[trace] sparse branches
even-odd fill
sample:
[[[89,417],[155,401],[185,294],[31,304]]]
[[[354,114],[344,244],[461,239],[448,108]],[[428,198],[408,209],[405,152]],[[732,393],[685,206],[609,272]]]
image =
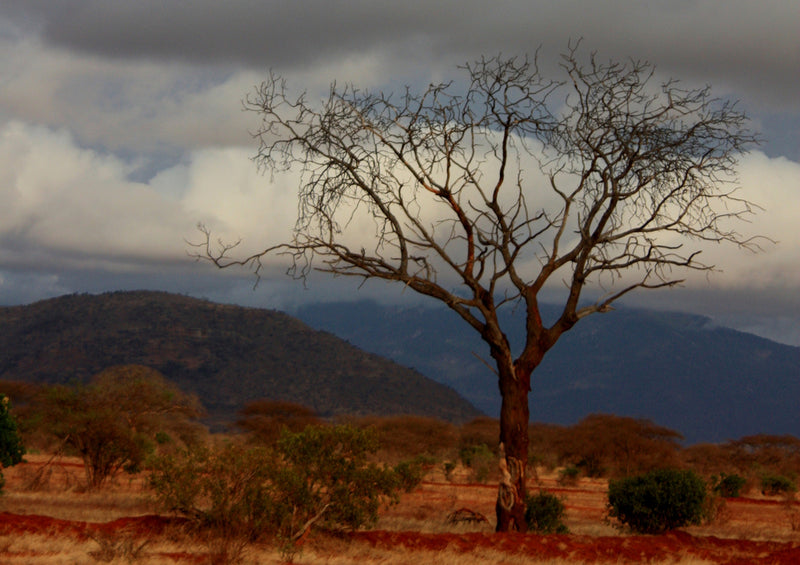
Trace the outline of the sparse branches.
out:
[[[528,425],[527,397],[531,374],[560,336],[586,315],[609,310],[614,301],[632,291],[678,285],[688,271],[714,268],[700,260],[697,242],[727,243],[753,248],[756,242],[737,233],[735,223],[746,218],[757,208],[737,193],[736,167],[739,156],[759,140],[734,102],[713,98],[710,88],[690,89],[673,80],[657,84],[653,65],[642,61],[602,62],[593,54],[585,59],[574,45],[562,57],[562,76],[552,81],[540,75],[536,59],[491,57],[464,66],[467,88],[460,92],[452,82],[433,84],[418,93],[409,88],[399,97],[334,85],[319,105],[304,94],[291,98],[282,79],[272,74],[244,104],[262,119],[254,134],[260,145],[255,160],[260,169],[276,173],[291,169],[301,172],[298,215],[292,239],[240,260],[228,258],[236,245],[213,244],[210,232],[201,226],[204,239],[196,247],[196,255],[222,267],[248,264],[258,273],[265,255],[288,254],[293,275],[304,279],[312,268],[338,275],[394,281],[446,303],[482,336],[496,365],[503,402],[501,433],[510,470],[527,458],[527,442],[518,431]],[[524,304],[527,340],[513,353],[496,311],[512,301]],[[546,286],[563,281],[567,288],[560,317],[547,327],[540,316],[539,293]],[[375,232],[355,238],[348,230],[357,220],[371,220]],[[524,529],[524,496],[515,503],[515,526]],[[597,284],[605,293],[587,305],[584,290]],[[514,477],[524,494],[524,469]]]

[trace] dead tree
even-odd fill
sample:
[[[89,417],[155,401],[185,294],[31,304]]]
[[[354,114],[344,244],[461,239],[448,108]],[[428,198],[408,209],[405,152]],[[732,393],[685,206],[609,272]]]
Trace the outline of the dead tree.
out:
[[[635,289],[655,289],[680,284],[683,271],[713,269],[700,260],[697,242],[725,242],[752,248],[753,242],[735,231],[735,222],[753,212],[753,205],[739,195],[734,173],[739,156],[758,140],[734,102],[713,98],[709,88],[685,89],[676,81],[657,83],[652,65],[641,61],[602,62],[571,47],[562,57],[560,79],[544,79],[534,58],[485,58],[464,67],[467,83],[433,84],[417,93],[409,88],[397,96],[332,85],[326,100],[315,104],[305,93],[291,97],[282,78],[271,74],[244,103],[259,116],[257,164],[272,174],[291,169],[302,172],[298,216],[292,240],[273,244],[248,258],[232,256],[233,245],[213,240],[209,228],[199,226],[205,237],[197,246],[197,255],[221,267],[249,265],[258,273],[267,254],[288,254],[292,260],[290,274],[303,279],[313,269],[338,275],[393,281],[445,303],[485,340],[502,396],[501,435],[511,489],[500,489],[497,530],[523,530],[531,374],[562,335],[588,314],[610,311],[611,303]],[[526,341],[514,352],[497,312],[514,303],[525,313]],[[540,314],[540,291],[560,285],[563,289],[559,318],[545,324]],[[346,228],[355,220],[369,219],[375,231],[355,242]]]

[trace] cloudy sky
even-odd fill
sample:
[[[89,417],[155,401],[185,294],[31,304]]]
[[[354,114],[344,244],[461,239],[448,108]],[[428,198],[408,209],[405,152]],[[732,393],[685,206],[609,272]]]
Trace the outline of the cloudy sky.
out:
[[[256,149],[248,132],[257,126],[257,116],[242,111],[242,100],[272,69],[308,92],[323,92],[333,80],[388,91],[456,77],[456,66],[484,55],[539,52],[543,69],[550,70],[571,39],[583,38],[583,45],[605,58],[650,60],[662,76],[676,78],[691,86],[712,85],[717,95],[739,99],[766,141],[741,161],[740,180],[746,196],[765,208],[745,230],[766,235],[778,242],[757,254],[728,249],[712,250],[709,258],[722,272],[688,282],[685,288],[637,296],[628,303],[707,314],[718,322],[800,346],[800,33],[800,4],[795,0],[618,0],[603,2],[526,0],[382,1],[148,0],[3,0],[0,11],[0,304],[18,304],[67,293],[143,288],[166,290],[238,303],[289,309],[300,301],[353,296],[345,284],[324,279],[313,280],[308,290],[272,269],[255,292],[248,272],[217,271],[187,257],[187,240],[196,239],[195,225],[201,221],[255,248],[288,237],[296,205],[292,183],[261,177],[250,159]],[[370,287],[358,296],[396,296],[386,288]]]

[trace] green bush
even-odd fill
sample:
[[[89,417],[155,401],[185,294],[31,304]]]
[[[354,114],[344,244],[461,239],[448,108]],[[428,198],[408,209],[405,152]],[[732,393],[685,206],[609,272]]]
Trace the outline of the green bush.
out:
[[[0,493],[5,485],[5,480],[1,469],[16,465],[22,461],[25,451],[20,437],[16,420],[9,412],[9,399],[4,395],[0,394]]]
[[[496,466],[497,458],[490,448],[485,443],[468,445],[460,448],[459,453],[459,457],[464,465],[472,470],[472,479],[481,483],[487,480],[492,470]]]
[[[577,484],[579,477],[580,471],[577,467],[573,466],[569,466],[560,470],[558,474],[558,484],[562,486],[573,486]]]
[[[788,477],[780,475],[765,475],[761,477],[761,486],[762,494],[769,496],[792,493],[797,490],[793,481]]]
[[[569,532],[568,528],[564,525],[563,520],[565,509],[563,502],[557,497],[551,493],[541,492],[535,495],[528,495],[526,503],[525,519],[529,530],[534,532],[546,534],[555,533],[564,534]]]
[[[263,447],[232,444],[215,451],[204,448],[192,448],[173,456],[167,455],[154,458],[150,484],[161,507],[188,517],[198,526],[217,536],[252,540],[267,534],[285,540],[295,539],[316,524],[354,528],[375,522],[381,500],[395,500],[400,481],[395,471],[381,468],[367,461],[367,456],[378,448],[374,434],[347,426],[323,427],[310,426],[303,431],[295,433],[284,431],[274,450]]]
[[[400,487],[406,492],[412,492],[421,483],[424,473],[424,461],[418,457],[410,461],[403,461],[397,464],[394,469],[399,481]]]
[[[716,494],[722,497],[727,498],[739,497],[747,481],[744,477],[736,474],[731,474],[721,473],[720,476],[712,476],[712,491]]]
[[[9,399],[4,395],[0,394],[0,467],[10,467],[16,465],[22,461],[25,451],[20,437],[16,420],[9,412]]]
[[[692,471],[667,469],[654,471],[643,475],[609,481],[608,495],[609,516],[618,520],[622,525],[627,526],[637,533],[655,534],[692,524],[698,524],[704,518],[704,506],[706,498],[706,487],[704,481]]]

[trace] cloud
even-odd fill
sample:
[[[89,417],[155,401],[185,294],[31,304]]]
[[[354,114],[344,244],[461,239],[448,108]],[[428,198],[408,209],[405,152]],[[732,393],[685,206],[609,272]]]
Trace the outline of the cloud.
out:
[[[75,0],[64,2],[10,2],[5,14],[38,22],[43,37],[51,44],[112,59],[170,60],[243,66],[262,72],[268,67],[317,70],[364,52],[379,54],[385,64],[384,77],[397,72],[403,73],[421,56],[428,67],[444,64],[446,68],[481,54],[532,52],[541,44],[549,58],[566,47],[568,40],[584,37],[588,49],[598,49],[603,57],[638,57],[650,59],[670,74],[754,93],[797,110],[797,78],[800,71],[800,36],[795,32],[800,10],[795,0],[767,0],[756,4],[748,0],[729,0],[722,10],[715,0],[682,1],[678,2],[621,0],[611,3],[587,3],[582,0],[553,2],[505,1],[500,5],[474,0],[375,2],[364,0],[332,4],[325,0],[310,0],[303,3],[199,0],[189,3],[166,3],[155,0]]]
[[[109,269],[129,267],[132,263],[173,260],[182,252],[179,233],[186,231],[188,223],[176,203],[164,198],[146,185],[125,180],[128,166],[117,158],[77,147],[69,134],[12,121],[0,130],[0,199],[5,204],[0,210],[0,237],[3,243],[0,257],[3,263],[36,263],[43,259],[51,263],[67,263],[77,266],[106,265]]]

